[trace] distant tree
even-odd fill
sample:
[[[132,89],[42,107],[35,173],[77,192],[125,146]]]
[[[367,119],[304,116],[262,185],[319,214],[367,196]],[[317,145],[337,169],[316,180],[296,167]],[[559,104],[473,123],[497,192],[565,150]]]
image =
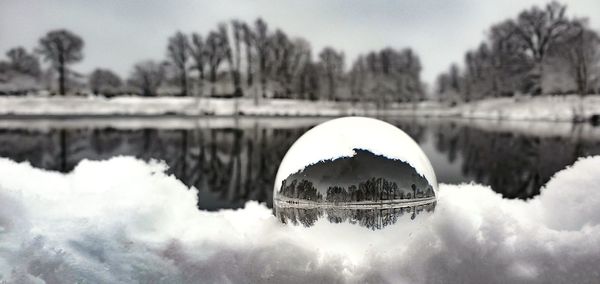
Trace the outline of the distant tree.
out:
[[[188,48],[190,44],[187,36],[181,32],[177,32],[176,34],[169,38],[167,49],[167,56],[169,60],[176,69],[178,74],[180,85],[181,91],[180,96],[188,96],[188,84],[187,67],[189,56],[189,52]]]
[[[351,99],[353,102],[358,101],[365,96],[365,90],[368,79],[368,70],[365,58],[363,55],[359,55],[352,65],[349,75],[350,93],[351,91]]]
[[[165,79],[165,69],[163,64],[148,60],[136,64],[129,80],[130,85],[139,89],[143,96],[156,96],[158,88]]]
[[[44,56],[45,60],[51,62],[52,66],[58,71],[59,76],[58,80],[59,86],[59,93],[64,95],[66,91],[66,87],[67,65],[76,62],[80,61],[83,57],[82,51],[84,44],[83,40],[78,36],[67,30],[55,30],[47,33],[44,37],[39,40],[39,47],[38,52]]]
[[[188,47],[191,57],[193,61],[193,68],[198,71],[198,77],[199,91],[200,95],[203,95],[204,88],[205,74],[205,67],[207,63],[207,57],[208,57],[206,45],[202,36],[193,32],[191,41]]]
[[[228,55],[228,43],[226,38],[224,38],[222,34],[218,32],[213,31],[209,33],[209,34],[206,40],[207,61],[210,75],[209,79],[211,83],[211,95],[216,95],[216,84],[219,68],[222,62]]]
[[[267,63],[268,63],[270,49],[269,42],[269,36],[267,24],[260,18],[255,21],[254,34],[254,46],[256,50],[257,59],[259,68],[261,88],[263,97],[266,97],[266,90],[268,67]]]
[[[342,76],[344,71],[344,54],[330,47],[325,47],[319,54],[320,62],[323,67],[324,74],[327,87],[326,89],[327,95],[329,100],[333,100],[337,97],[337,92],[340,82]]]
[[[297,91],[298,95],[305,99],[314,101],[319,99],[319,92],[321,85],[320,74],[322,74],[322,69],[320,65],[315,63],[309,60],[301,69],[298,75],[298,80]]]
[[[449,73],[449,86],[450,90],[456,93],[460,93],[461,91],[461,79],[460,72],[458,66],[454,63],[453,63],[450,68]]]
[[[112,95],[122,86],[122,82],[118,75],[111,71],[107,69],[102,69],[98,68],[93,71],[90,75],[88,84],[94,94],[105,94]]]
[[[10,69],[20,73],[30,75],[36,77],[41,74],[41,70],[39,61],[37,57],[32,54],[28,53],[23,47],[17,47],[9,50],[6,54],[9,59],[8,65]]]
[[[447,73],[443,73],[439,75],[438,76],[436,80],[436,93],[439,99],[439,100],[443,101],[449,99],[445,96],[449,93],[450,87],[450,79],[448,74]]]
[[[521,46],[531,58],[535,65],[533,71],[532,77],[533,83],[531,93],[535,94],[544,93],[542,86],[541,81],[544,74],[543,65],[549,50],[554,43],[566,32],[569,26],[569,22],[565,15],[566,6],[554,1],[547,4],[544,9],[535,6],[528,10],[521,12],[515,21],[510,20],[505,24],[511,27],[511,34],[515,36]]]
[[[353,97],[359,96],[376,101],[378,105],[385,106],[386,102],[395,101],[408,101],[417,102],[423,98],[424,94],[420,78],[421,66],[418,56],[409,48],[398,50],[391,48],[385,48],[379,51],[374,51],[370,52],[365,55],[360,55],[354,62],[351,68],[349,75],[350,90]]]
[[[255,35],[252,29],[245,23],[242,24],[243,36],[243,41],[245,46],[246,64],[246,83],[249,88],[253,86],[254,80],[253,68],[254,62],[254,58],[255,56],[253,51],[255,40]]]
[[[282,31],[278,30],[270,37],[271,54],[270,69],[271,73],[270,77],[274,79],[277,83],[278,87],[275,91],[277,96],[280,97],[290,98],[293,91],[293,86],[305,64],[310,60],[310,46],[305,40],[301,39],[290,40]]]
[[[583,20],[575,20],[571,26],[567,34],[559,43],[553,52],[555,56],[565,58],[567,69],[574,79],[577,89],[578,94],[582,96],[586,95],[590,90],[590,86],[592,82],[599,79],[598,69],[600,64],[600,37],[596,31],[592,30],[587,27],[587,21]]]
[[[243,92],[241,86],[241,43],[242,39],[243,27],[241,22],[237,20],[231,20],[231,30],[233,42],[232,41],[232,45],[229,40],[228,30],[226,25],[224,24],[219,25],[219,31],[224,39],[227,41],[227,50],[226,59],[228,63],[230,70],[231,77],[234,90],[233,96],[238,97],[242,96]]]

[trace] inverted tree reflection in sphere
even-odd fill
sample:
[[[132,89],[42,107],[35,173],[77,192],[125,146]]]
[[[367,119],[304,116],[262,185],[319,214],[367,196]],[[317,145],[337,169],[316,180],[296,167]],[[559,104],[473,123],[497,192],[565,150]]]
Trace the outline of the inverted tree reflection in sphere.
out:
[[[361,218],[383,218],[385,223],[407,213],[413,220],[420,211],[430,212],[435,207],[437,183],[433,169],[428,159],[416,142],[401,130],[390,124],[376,119],[359,117],[347,117],[332,120],[318,125],[299,138],[285,155],[277,174],[274,189],[274,207],[276,215],[284,222],[301,223],[309,227],[313,219],[323,216],[333,223],[338,223],[348,220],[361,224]]]

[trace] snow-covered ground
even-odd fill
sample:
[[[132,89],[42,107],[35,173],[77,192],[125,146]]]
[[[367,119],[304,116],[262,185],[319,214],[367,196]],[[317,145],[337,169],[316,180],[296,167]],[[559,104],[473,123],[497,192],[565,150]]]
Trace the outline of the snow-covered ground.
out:
[[[379,114],[381,110],[370,104],[356,105],[346,102],[309,101],[276,99],[268,100],[261,100],[257,105],[251,98],[235,99],[180,97],[123,97],[107,98],[95,96],[83,97],[72,97],[26,96],[22,97],[6,96],[0,98],[0,114],[29,115],[162,115],[167,114],[228,116],[241,114],[255,116],[336,116],[359,115],[374,116]]]
[[[576,164],[556,174],[536,198],[528,201],[503,199],[488,187],[477,185],[441,185],[435,213],[414,222],[398,223],[378,232],[350,224],[319,223],[309,228],[280,224],[265,205],[249,202],[244,209],[207,212],[196,210],[196,193],[174,177],[165,174],[165,164],[158,162],[147,163],[128,157],[118,157],[105,161],[83,161],[69,174],[45,171],[5,159],[0,160],[0,282],[17,283],[108,283],[175,283],[188,282],[211,283],[333,283],[337,282],[444,283],[595,283],[600,276],[600,157],[580,159]]]
[[[97,116],[120,115],[158,115],[171,114],[194,115],[216,115],[227,116],[239,114],[254,116],[346,116],[350,115],[371,116],[430,116],[471,118],[501,120],[525,120],[572,121],[576,116],[588,119],[594,115],[600,115],[600,96],[593,95],[582,98],[572,95],[570,96],[549,96],[489,99],[451,107],[435,102],[424,102],[417,104],[408,103],[404,104],[395,103],[387,104],[385,110],[370,103],[361,103],[289,100],[282,99],[262,100],[256,105],[252,99],[233,99],[178,97],[158,97],[154,98],[134,97],[117,97],[109,99],[97,96],[81,97],[19,96],[0,96],[0,115],[85,115]]]

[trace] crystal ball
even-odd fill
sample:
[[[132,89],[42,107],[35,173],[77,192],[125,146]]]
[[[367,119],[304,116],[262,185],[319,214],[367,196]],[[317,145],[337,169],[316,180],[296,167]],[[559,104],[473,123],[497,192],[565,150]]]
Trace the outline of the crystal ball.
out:
[[[305,133],[293,144],[284,157],[278,170],[274,187],[274,207],[329,208],[359,209],[374,206],[378,208],[416,206],[435,203],[438,186],[433,168],[426,155],[415,141],[404,132],[395,126],[377,119],[361,117],[345,117],[328,121],[318,125]]]

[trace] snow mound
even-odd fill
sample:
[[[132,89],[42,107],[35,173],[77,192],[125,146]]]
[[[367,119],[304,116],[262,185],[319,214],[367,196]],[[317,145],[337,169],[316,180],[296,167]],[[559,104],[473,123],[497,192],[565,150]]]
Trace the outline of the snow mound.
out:
[[[328,283],[345,282],[438,283],[592,283],[600,277],[600,168],[600,157],[581,159],[571,167],[556,174],[537,198],[528,201],[503,199],[487,187],[476,185],[440,185],[437,210],[421,225],[409,228],[395,225],[380,231],[373,231],[350,224],[317,224],[310,228],[287,226],[279,223],[265,205],[249,202],[244,209],[207,212],[196,210],[196,193],[174,177],[165,174],[166,164],[159,162],[148,163],[128,157],[119,157],[104,161],[83,161],[68,175],[36,169],[27,164],[0,158],[0,282],[17,283],[224,283]]]

